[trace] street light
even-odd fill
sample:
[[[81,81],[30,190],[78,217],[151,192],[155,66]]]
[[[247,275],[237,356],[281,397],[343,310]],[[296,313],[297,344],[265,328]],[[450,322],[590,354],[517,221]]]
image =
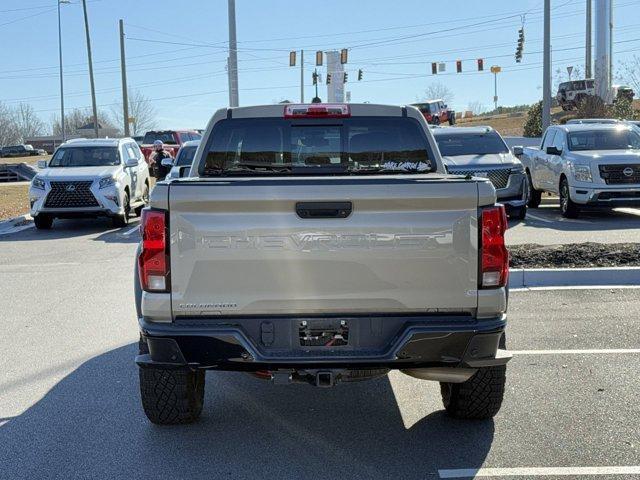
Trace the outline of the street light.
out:
[[[60,88],[61,116],[61,129],[62,139],[63,143],[66,139],[65,124],[64,99],[63,74],[62,42],[61,31],[61,15],[60,8],[61,4],[71,4],[70,0],[58,0],[57,3],[58,23],[59,57]]]

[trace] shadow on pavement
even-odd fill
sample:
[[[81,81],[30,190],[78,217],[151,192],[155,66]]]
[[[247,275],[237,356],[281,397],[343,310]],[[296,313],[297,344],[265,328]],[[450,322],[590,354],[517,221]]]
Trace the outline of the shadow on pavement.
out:
[[[52,229],[48,230],[38,230],[34,227],[14,233],[3,235],[0,236],[0,242],[56,240],[100,234],[100,235],[93,240],[114,243],[133,243],[139,241],[139,236],[135,233],[128,236],[121,235],[137,226],[138,222],[138,218],[131,218],[128,226],[121,228],[114,228],[110,219],[100,217],[93,219],[55,219]]]
[[[544,229],[564,231],[595,231],[640,229],[640,215],[616,210],[601,208],[597,208],[583,209],[577,219],[567,219],[562,217],[559,208],[547,206],[535,209],[529,209],[527,216],[524,221],[509,221],[509,226],[522,225],[529,227]],[[534,217],[543,218],[549,222],[540,221]]]
[[[230,478],[353,479],[372,478],[423,479],[435,474],[438,468],[473,468],[481,466],[491,446],[494,430],[493,421],[467,422],[450,419],[440,411],[430,414],[409,428],[405,427],[388,379],[339,386],[332,389],[318,389],[304,385],[281,387],[237,373],[208,373],[205,409],[199,422],[188,426],[160,427],[148,423],[140,407],[136,366],[132,363],[136,347],[132,344],[93,358],[63,379],[36,404],[0,427],[0,462],[3,478]]]

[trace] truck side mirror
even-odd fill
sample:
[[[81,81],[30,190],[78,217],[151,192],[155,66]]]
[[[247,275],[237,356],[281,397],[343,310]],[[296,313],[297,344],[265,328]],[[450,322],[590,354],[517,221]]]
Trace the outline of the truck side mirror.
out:
[[[163,158],[161,162],[161,165],[165,167],[172,167],[173,165],[173,159],[169,158]]]
[[[38,169],[46,169],[48,166],[48,161],[46,160],[38,160],[37,165]]]
[[[512,148],[512,152],[514,156],[518,157],[522,156],[523,152],[523,146],[513,146]]]

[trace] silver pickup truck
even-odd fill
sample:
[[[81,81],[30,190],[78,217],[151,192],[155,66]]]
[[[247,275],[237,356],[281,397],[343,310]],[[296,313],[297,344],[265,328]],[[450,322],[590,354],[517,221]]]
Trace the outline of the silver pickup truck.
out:
[[[320,387],[378,377],[396,369],[417,378],[440,382],[445,410],[459,418],[487,418],[497,414],[502,402],[508,353],[504,350],[507,301],[508,253],[503,240],[507,223],[504,207],[496,204],[495,189],[487,179],[447,175],[435,142],[422,115],[416,108],[367,104],[289,104],[218,110],[211,120],[186,177],[158,183],[143,214],[135,282],[140,337],[138,363],[144,412],[154,424],[189,423],[201,414],[204,396],[205,370],[228,370],[246,373],[281,384],[304,382]]]

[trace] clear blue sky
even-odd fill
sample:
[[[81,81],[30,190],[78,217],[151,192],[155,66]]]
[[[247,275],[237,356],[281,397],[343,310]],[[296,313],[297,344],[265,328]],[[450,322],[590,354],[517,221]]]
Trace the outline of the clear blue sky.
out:
[[[311,98],[311,74],[315,50],[349,48],[349,86],[353,102],[408,103],[416,101],[430,83],[441,81],[454,93],[453,108],[463,111],[473,100],[492,106],[493,77],[487,70],[492,63],[504,67],[498,79],[500,105],[528,104],[541,98],[542,0],[450,0],[438,2],[421,0],[315,0],[236,0],[239,59],[240,105],[299,99],[300,69],[288,67],[288,50],[304,48],[307,54],[306,95]],[[123,18],[126,24],[129,85],[155,100],[161,127],[203,127],[214,110],[229,103],[225,67],[227,31],[227,0],[88,0],[98,104],[106,109],[120,98],[118,19]],[[46,122],[58,111],[57,32],[56,0],[1,0],[0,5],[0,40],[1,44],[0,101],[13,105],[20,101],[30,102]],[[62,6],[66,102],[68,108],[90,106],[82,7],[79,0],[73,0],[74,4]],[[554,69],[584,65],[584,0],[553,0],[552,37]],[[614,0],[614,62],[627,59],[640,49],[640,0]],[[523,64],[516,64],[513,55],[523,12],[525,16],[526,39]],[[446,61],[448,73],[435,78],[430,74],[432,61]],[[485,58],[485,73],[477,74],[474,58]],[[464,74],[455,74],[455,59],[463,59]],[[355,81],[358,68],[364,71],[364,82]],[[323,87],[320,97],[327,98]]]

